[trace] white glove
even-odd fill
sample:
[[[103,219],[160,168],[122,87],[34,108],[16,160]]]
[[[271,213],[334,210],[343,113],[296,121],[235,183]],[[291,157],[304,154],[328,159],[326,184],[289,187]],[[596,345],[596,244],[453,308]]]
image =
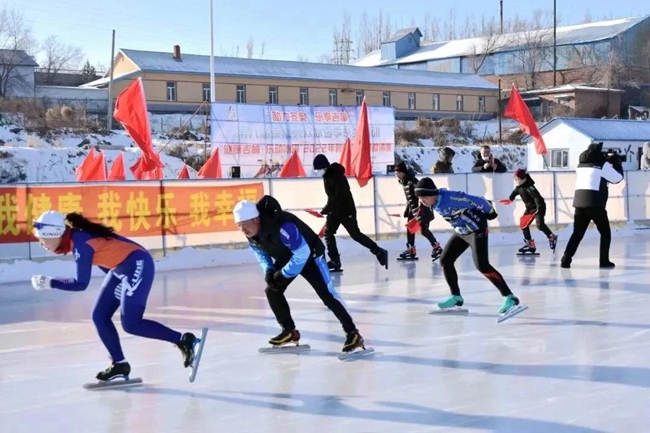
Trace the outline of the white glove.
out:
[[[31,280],[32,285],[34,289],[38,291],[47,290],[51,289],[51,282],[52,278],[46,276],[40,275],[34,275]]]

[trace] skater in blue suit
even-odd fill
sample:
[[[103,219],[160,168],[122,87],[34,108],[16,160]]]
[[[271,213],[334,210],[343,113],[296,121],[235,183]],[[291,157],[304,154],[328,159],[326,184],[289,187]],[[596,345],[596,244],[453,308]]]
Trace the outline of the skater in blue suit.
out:
[[[124,356],[117,331],[111,318],[119,308],[123,328],[127,333],[147,338],[166,341],[176,345],[182,353],[186,369],[194,362],[195,347],[200,341],[191,333],[182,334],[159,323],[143,318],[147,301],[155,275],[154,261],[151,255],[140,245],[115,233],[112,228],[95,223],[76,213],[65,215],[55,211],[49,211],[42,214],[34,223],[34,234],[45,249],[59,255],[73,253],[76,265],[75,278],[67,279],[36,275],[32,276],[32,284],[35,290],[57,289],[67,291],[83,291],[89,286],[93,265],[98,266],[106,275],[92,313],[92,318],[100,338],[110,355],[112,362],[108,368],[95,376],[101,382],[108,382],[117,379],[129,380],[131,367]]]
[[[443,311],[459,309],[464,303],[458,283],[458,275],[454,266],[455,262],[468,248],[472,249],[473,260],[476,267],[499,291],[504,298],[499,314],[507,316],[517,310],[520,303],[519,299],[513,294],[501,274],[489,263],[488,242],[488,221],[496,218],[497,214],[491,202],[483,198],[467,194],[463,192],[437,188],[432,180],[428,177],[420,180],[415,189],[415,194],[423,205],[428,206],[439,214],[453,226],[454,233],[446,244],[441,256],[440,261],[445,278],[450,288],[452,297],[438,304],[438,308]]]

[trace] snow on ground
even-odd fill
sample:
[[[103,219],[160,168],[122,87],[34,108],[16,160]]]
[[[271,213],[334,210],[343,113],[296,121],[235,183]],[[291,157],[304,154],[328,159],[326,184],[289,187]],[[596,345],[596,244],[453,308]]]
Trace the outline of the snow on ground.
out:
[[[157,260],[156,269],[161,272],[207,268],[240,264],[254,263],[255,259],[250,249],[224,249],[220,248],[198,249],[189,247],[176,251],[161,259]],[[18,260],[12,263],[0,263],[0,283],[6,283],[25,282],[29,281],[32,275],[41,275],[67,277],[74,275],[75,269],[74,264],[71,260],[51,259],[43,261]],[[490,232],[490,244],[507,245],[513,245],[513,252],[522,242],[521,232],[517,231],[508,233]],[[367,250],[355,242],[347,238],[339,238],[338,243],[344,262],[346,256],[367,254]],[[390,253],[391,266],[398,254],[403,251],[405,239],[399,238],[378,242],[381,246],[388,249]],[[613,238],[647,236],[648,233],[630,224],[621,228],[612,228]],[[561,240],[568,239],[572,231],[572,225],[556,232]],[[450,236],[449,232],[441,233],[437,231],[436,236],[444,246]],[[587,231],[586,240],[599,237],[598,231],[592,229]],[[93,268],[93,277],[100,277],[106,275],[97,268]],[[545,250],[547,246],[546,242],[539,240],[540,250]],[[539,238],[539,233],[533,232],[533,237]],[[375,260],[369,254],[367,260]],[[420,238],[418,244],[424,243]],[[558,251],[558,258],[562,252]]]
[[[412,167],[419,173],[428,174],[432,173],[432,169],[439,156],[439,148],[429,147],[404,147],[396,146],[395,152],[398,157]],[[524,146],[508,145],[491,145],[491,150],[494,156],[500,160],[507,167],[508,171],[513,171],[519,168],[526,168],[527,164],[527,148]],[[470,173],[479,152],[480,146],[467,146],[457,147],[452,147],[456,154],[452,162],[455,173]]]

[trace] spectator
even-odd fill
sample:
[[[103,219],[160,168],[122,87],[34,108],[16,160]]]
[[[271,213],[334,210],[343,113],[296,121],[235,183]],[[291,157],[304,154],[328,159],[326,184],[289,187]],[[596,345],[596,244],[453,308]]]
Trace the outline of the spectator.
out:
[[[449,147],[443,147],[439,152],[439,159],[432,168],[432,173],[437,174],[453,174],[454,172],[452,164],[452,160],[455,155],[455,151]]]
[[[505,166],[496,158],[492,156],[490,147],[486,145],[481,148],[479,156],[472,169],[472,172],[480,172],[484,173],[488,172],[505,173],[507,170]]]
[[[641,157],[641,169],[644,170],[650,170],[650,142],[645,142],[643,145],[643,151]]]

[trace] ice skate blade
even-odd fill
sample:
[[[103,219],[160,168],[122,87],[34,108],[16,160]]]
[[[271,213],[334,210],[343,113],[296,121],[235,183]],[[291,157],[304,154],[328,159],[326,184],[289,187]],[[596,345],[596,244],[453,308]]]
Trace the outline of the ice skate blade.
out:
[[[87,383],[83,385],[83,388],[88,390],[111,389],[130,387],[139,385],[143,383],[143,381],[140,377],[127,380],[121,379],[115,379],[111,381],[107,382],[102,382],[102,381],[94,383]]]
[[[412,258],[403,258],[399,257],[395,260],[398,261],[418,261],[419,259],[418,257]]]
[[[344,353],[338,356],[338,359],[342,361],[346,361],[359,358],[370,355],[371,354],[375,352],[374,348],[370,347],[367,347],[363,349],[357,349],[353,351],[346,353]]]
[[[536,253],[521,253],[517,252],[516,255],[519,256],[540,256],[540,253],[534,252]]]
[[[295,354],[310,351],[310,345],[306,344],[304,345],[295,345],[275,346],[260,348],[258,349],[259,353],[270,354]]]
[[[192,350],[196,350],[192,364],[190,366],[191,370],[189,374],[189,382],[191,383],[195,381],[197,375],[202,354],[208,332],[208,328],[202,328],[201,334],[198,342]]]
[[[339,273],[343,272],[343,269],[339,269],[335,270],[330,269],[329,272],[332,273]]]
[[[528,307],[523,305],[519,305],[512,308],[504,314],[500,314],[498,318],[497,317],[497,322],[500,323],[511,318],[520,313],[528,309]]]
[[[467,315],[469,312],[467,308],[459,307],[455,307],[457,308],[447,309],[442,309],[438,308],[434,309],[428,311],[428,314],[435,315]]]

